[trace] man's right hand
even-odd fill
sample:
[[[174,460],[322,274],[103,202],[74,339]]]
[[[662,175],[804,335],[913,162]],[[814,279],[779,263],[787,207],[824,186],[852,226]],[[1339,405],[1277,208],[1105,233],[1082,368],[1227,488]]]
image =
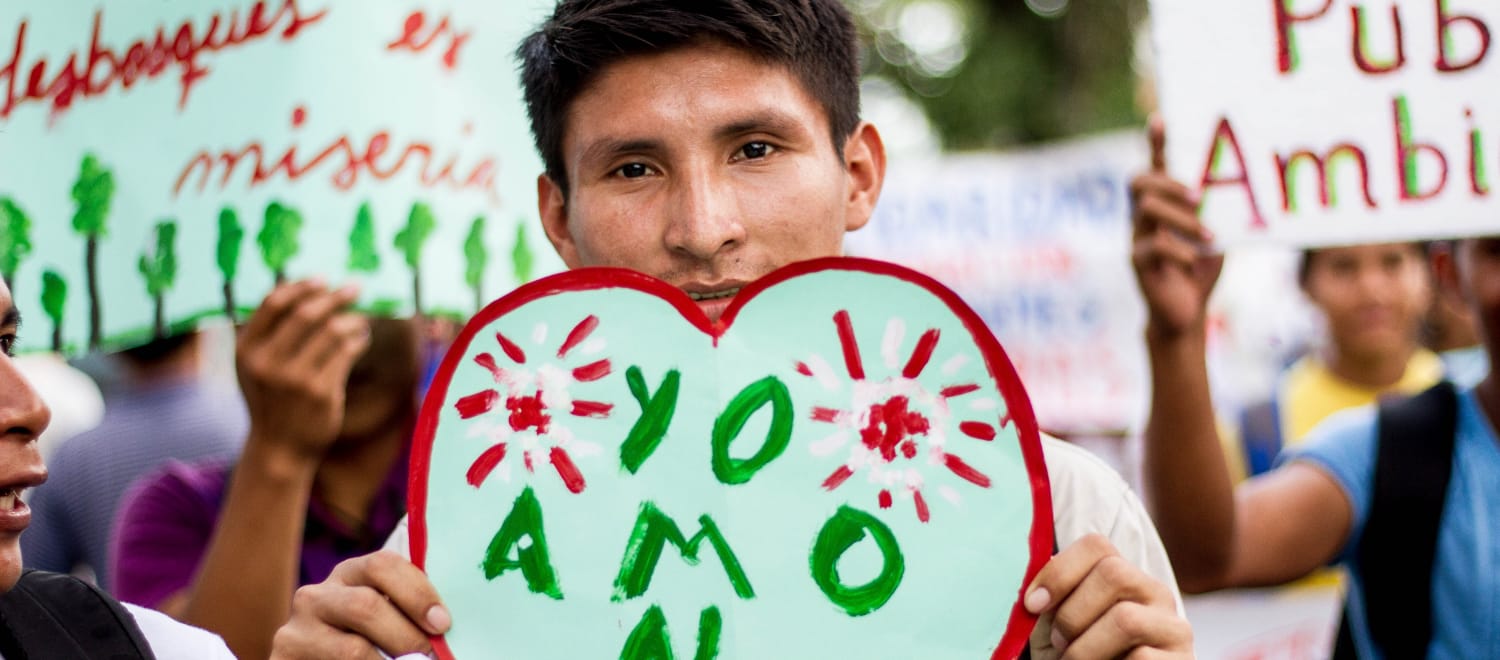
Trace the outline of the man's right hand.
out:
[[[369,344],[368,320],[346,309],[358,297],[358,289],[349,285],[333,291],[314,279],[279,285],[266,298],[239,334],[236,351],[238,376],[251,421],[250,442],[278,448],[304,462],[316,463],[338,436],[343,421],[346,383],[351,366]]]
[[[1153,121],[1150,130],[1152,166],[1150,171],[1136,177],[1131,183],[1133,238],[1133,262],[1139,284],[1148,308],[1148,332],[1155,338],[1174,339],[1204,326],[1208,299],[1222,269],[1223,256],[1211,254],[1212,233],[1200,222],[1197,212],[1199,195],[1172,178],[1166,171],[1164,130],[1159,121]]]
[[[300,587],[293,598],[291,619],[276,633],[272,658],[277,660],[379,658],[380,651],[393,658],[408,654],[431,654],[429,637],[446,633],[451,624],[451,618],[425,574],[411,562],[391,552],[383,551],[341,562],[324,583]]]

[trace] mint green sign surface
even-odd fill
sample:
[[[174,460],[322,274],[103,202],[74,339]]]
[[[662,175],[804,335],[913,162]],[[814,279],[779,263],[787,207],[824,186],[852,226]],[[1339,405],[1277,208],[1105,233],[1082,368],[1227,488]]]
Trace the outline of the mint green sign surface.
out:
[[[426,570],[455,616],[453,630],[437,645],[444,658],[1013,658],[1035,623],[1018,604],[1020,591],[1051,553],[1051,511],[1036,425],[1023,390],[1002,350],[971,310],[932,280],[888,263],[831,258],[787,267],[745,289],[719,324],[711,324],[681,291],[643,275],[612,269],[575,270],[528,285],[492,304],[470,322],[443,363],[424,407],[413,455],[411,509],[413,559]]]
[[[545,17],[552,0],[381,0],[204,0],[165,2],[6,0],[0,8],[0,271],[28,318],[28,347],[72,351],[129,346],[209,317],[248,315],[278,279],[322,275],[334,283],[353,279],[363,283],[362,309],[394,314],[422,311],[464,318],[535,272],[548,272],[558,266],[535,230],[535,177],[542,169],[531,142],[512,54],[520,40]]]

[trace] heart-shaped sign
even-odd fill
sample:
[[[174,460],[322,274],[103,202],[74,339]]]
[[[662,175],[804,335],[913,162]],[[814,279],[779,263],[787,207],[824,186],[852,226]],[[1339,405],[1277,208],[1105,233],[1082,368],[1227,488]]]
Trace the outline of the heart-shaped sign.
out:
[[[424,404],[413,454],[410,508],[412,559],[426,571],[453,614],[453,628],[436,646],[443,657],[544,659],[789,658],[1014,658],[1035,622],[1020,605],[1020,593],[1052,551],[1051,505],[1037,427],[1015,371],[981,320],[948,289],[918,273],[880,262],[839,257],[790,265],[745,288],[716,325],[682,292],[651,277],[616,269],[581,269],[534,282],[493,303],[470,321],[444,360]]]

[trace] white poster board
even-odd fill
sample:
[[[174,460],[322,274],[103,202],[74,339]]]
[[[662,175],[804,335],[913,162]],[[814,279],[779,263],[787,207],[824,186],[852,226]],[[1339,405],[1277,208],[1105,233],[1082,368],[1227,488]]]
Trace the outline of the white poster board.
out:
[[[1341,0],[1151,0],[1161,113],[1168,129],[1168,166],[1175,177],[1203,193],[1203,217],[1224,245],[1265,242],[1310,246],[1451,237],[1500,232],[1500,90],[1494,83],[1500,71],[1491,27],[1500,25],[1500,6],[1480,0],[1400,0],[1376,3]]]

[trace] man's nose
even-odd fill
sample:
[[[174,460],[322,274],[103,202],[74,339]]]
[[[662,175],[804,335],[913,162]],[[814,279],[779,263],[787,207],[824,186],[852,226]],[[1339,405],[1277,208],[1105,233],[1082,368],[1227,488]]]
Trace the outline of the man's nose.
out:
[[[34,439],[42,433],[50,422],[50,410],[17,367],[15,363],[10,357],[0,356],[0,432],[9,437],[16,437],[26,440]]]
[[[665,238],[668,249],[675,253],[701,260],[709,260],[744,243],[747,237],[741,218],[740,204],[730,181],[718,173],[700,168],[674,180],[672,190],[671,216]]]

